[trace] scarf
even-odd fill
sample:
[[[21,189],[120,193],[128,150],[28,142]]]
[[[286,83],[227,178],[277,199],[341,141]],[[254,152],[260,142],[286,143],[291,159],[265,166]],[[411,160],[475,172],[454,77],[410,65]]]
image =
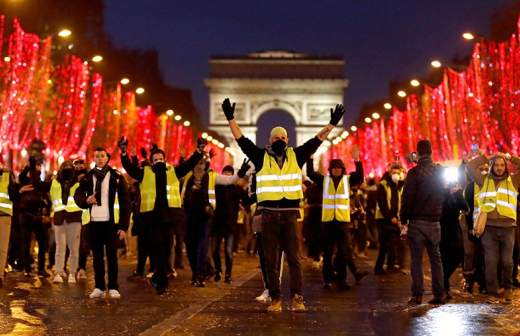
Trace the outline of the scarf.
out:
[[[96,167],[93,169],[94,176],[96,177],[95,194],[96,201],[98,206],[102,205],[101,201],[102,185],[104,179],[106,175],[110,168],[107,164],[101,169],[100,169]]]

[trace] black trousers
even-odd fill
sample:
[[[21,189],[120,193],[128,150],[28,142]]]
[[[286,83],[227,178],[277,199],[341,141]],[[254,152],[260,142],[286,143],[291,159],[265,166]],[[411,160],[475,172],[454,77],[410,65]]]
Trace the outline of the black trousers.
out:
[[[136,272],[140,274],[144,275],[146,262],[147,259],[150,258],[150,272],[154,271],[154,263],[153,256],[151,252],[151,247],[153,243],[155,243],[152,239],[152,234],[151,223],[142,223],[139,232],[137,236],[138,249],[137,258],[137,263]]]
[[[153,260],[154,274],[152,280],[157,284],[157,288],[164,289],[168,287],[168,279],[167,275],[170,269],[169,262],[172,240],[172,226],[171,222],[158,221],[151,223],[147,223],[150,227],[150,244],[151,260]]]
[[[87,227],[90,247],[91,247],[93,255],[93,262],[95,277],[95,287],[104,290],[106,289],[105,276],[105,249],[106,253],[108,270],[108,289],[114,289],[118,290],[118,261],[117,257],[118,237],[114,224],[109,222],[90,222]]]
[[[450,285],[449,280],[451,276],[456,270],[463,262],[464,258],[464,251],[462,246],[454,245],[443,244],[441,240],[440,247],[444,278],[444,287],[447,293],[450,289]]]
[[[208,218],[192,215],[194,214],[188,214],[187,219],[186,242],[186,247],[189,261],[192,272],[192,281],[196,280],[203,281],[208,274],[208,268],[209,232],[210,223]]]
[[[347,265],[353,274],[357,273],[357,268],[353,259],[352,252],[350,232],[347,222],[339,222],[334,220],[330,222],[323,222],[322,226],[323,242],[323,277],[325,283],[331,283],[335,278],[334,274],[336,269],[337,274],[336,279],[340,284],[346,283],[347,273]],[[335,248],[337,248],[337,253],[334,264],[332,261]]]
[[[88,225],[82,225],[80,237],[80,242],[79,261],[78,268],[81,269],[86,270],[87,258],[90,252],[90,249],[88,237],[88,231],[87,229]]]
[[[398,255],[398,251],[400,240],[400,233],[397,227],[393,228],[389,225],[388,221],[384,219],[377,219],[380,235],[380,240],[379,253],[377,258],[375,267],[375,271],[382,271],[386,258],[387,260],[387,265],[389,269],[394,266]]]
[[[38,246],[38,271],[44,271],[45,267],[45,256],[48,250],[49,234],[49,228],[41,222],[41,217],[28,213],[22,212],[19,216],[19,221],[22,240],[23,265],[25,272],[31,272],[31,262],[32,264],[31,248],[32,234],[34,233]]]
[[[212,250],[213,258],[215,269],[215,273],[222,273],[221,257],[220,254],[222,240],[224,240],[225,264],[225,272],[226,276],[231,276],[232,271],[233,259],[233,249],[234,237],[233,233],[226,235],[222,234],[218,234],[212,237]]]
[[[302,295],[302,273],[300,257],[300,243],[299,234],[297,231],[297,211],[280,211],[262,210],[262,244],[263,254],[265,258],[266,271],[268,279],[269,292],[272,299],[277,299],[281,297],[280,284],[280,252],[284,252],[289,266],[291,295]]]

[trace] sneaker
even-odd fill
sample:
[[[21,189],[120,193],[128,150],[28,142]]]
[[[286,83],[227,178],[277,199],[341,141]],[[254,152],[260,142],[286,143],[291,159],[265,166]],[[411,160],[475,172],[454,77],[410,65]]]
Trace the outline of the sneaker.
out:
[[[110,289],[108,292],[109,298],[112,299],[120,299],[121,297],[121,295],[119,291],[115,289]]]
[[[76,283],[76,279],[75,275],[71,273],[70,275],[69,273],[68,279],[68,283],[70,284],[74,284]]]
[[[269,294],[269,290],[267,289],[265,289],[262,293],[262,294],[256,297],[255,300],[259,302],[266,303],[267,303],[271,302],[271,298]]]
[[[60,274],[56,274],[54,277],[52,282],[55,283],[63,283],[63,279],[61,275]]]
[[[279,297],[278,299],[274,299],[267,308],[267,312],[281,312],[282,310],[282,301]]]
[[[152,278],[154,274],[153,272],[149,272],[146,276],[146,278]]]
[[[428,300],[428,304],[435,305],[441,305],[446,303],[446,301],[444,297],[435,297],[429,301]]]
[[[79,280],[83,280],[87,279],[86,272],[84,269],[80,269],[77,274],[77,279]]]
[[[295,294],[292,299],[291,310],[295,312],[302,312],[306,311],[306,308],[304,304],[303,296],[298,294]]]
[[[168,274],[168,278],[172,279],[176,279],[178,276],[178,274],[175,269],[172,269]]]
[[[365,271],[361,272],[359,271],[357,272],[356,272],[354,276],[355,276],[356,283],[359,283],[363,278],[369,274],[369,272]]]
[[[422,303],[422,297],[420,296],[413,296],[408,300],[408,304],[418,305]]]
[[[105,292],[98,288],[95,288],[91,293],[89,296],[89,298],[93,299],[98,298],[105,298],[106,294]]]

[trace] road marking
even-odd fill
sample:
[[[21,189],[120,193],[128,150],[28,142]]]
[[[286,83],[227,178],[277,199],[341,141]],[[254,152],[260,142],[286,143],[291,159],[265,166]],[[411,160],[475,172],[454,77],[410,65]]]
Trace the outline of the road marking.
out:
[[[221,291],[223,293],[210,300],[194,304],[174,314],[170,317],[144,331],[138,335],[145,336],[152,336],[163,335],[174,330],[182,325],[182,323],[192,318],[213,303],[221,299],[230,293],[227,291]],[[235,285],[232,289],[240,287],[258,274],[258,269],[247,273],[233,282]]]

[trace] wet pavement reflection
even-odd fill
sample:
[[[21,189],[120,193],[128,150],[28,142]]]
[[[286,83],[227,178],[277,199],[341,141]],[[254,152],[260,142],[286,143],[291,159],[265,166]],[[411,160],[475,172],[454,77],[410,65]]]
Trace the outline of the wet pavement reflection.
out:
[[[426,304],[411,306],[406,303],[409,293],[409,275],[397,273],[380,276],[369,275],[349,291],[322,290],[321,272],[313,269],[310,262],[304,261],[304,293],[308,311],[304,313],[289,312],[288,287],[284,287],[284,312],[277,314],[266,314],[264,304],[257,303],[254,299],[261,291],[262,282],[258,273],[256,259],[241,254],[236,258],[235,279],[232,285],[210,282],[206,288],[192,288],[189,283],[190,273],[188,269],[179,271],[179,278],[171,280],[171,291],[159,297],[144,281],[128,281],[135,260],[122,260],[120,266],[121,300],[89,300],[87,296],[92,287],[92,271],[89,275],[89,282],[74,285],[52,284],[50,279],[27,279],[17,273],[10,273],[0,291],[0,335],[254,335],[479,335],[520,335],[520,291],[514,291],[513,305],[486,304],[486,297],[478,294],[471,297],[463,296],[454,289],[454,298],[448,305],[434,306]],[[372,270],[373,255],[366,261],[359,260],[360,269]],[[452,279],[453,288],[459,288],[461,277],[458,272]]]

